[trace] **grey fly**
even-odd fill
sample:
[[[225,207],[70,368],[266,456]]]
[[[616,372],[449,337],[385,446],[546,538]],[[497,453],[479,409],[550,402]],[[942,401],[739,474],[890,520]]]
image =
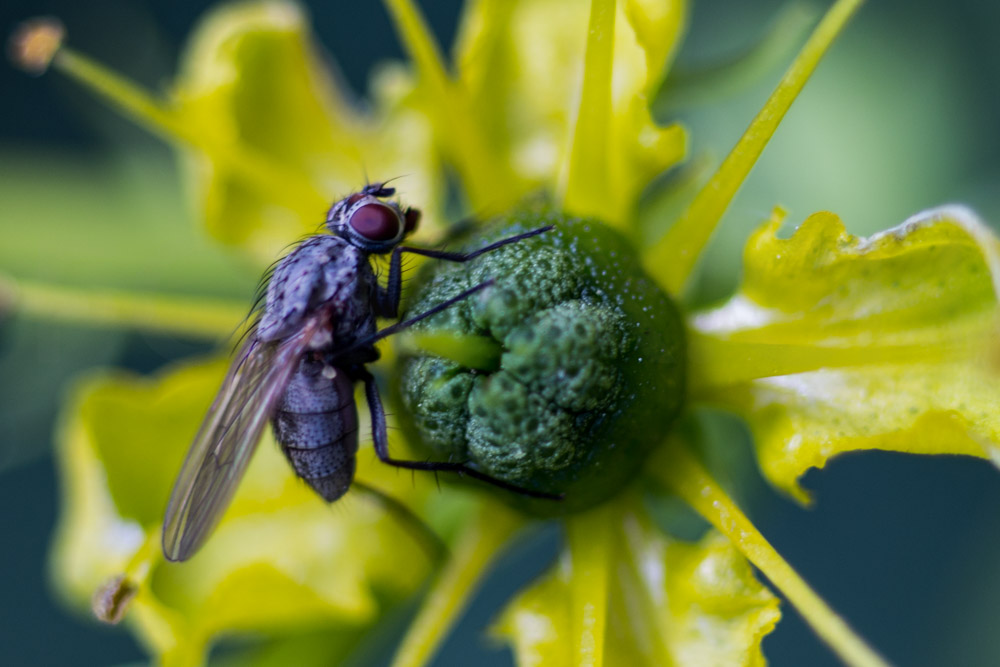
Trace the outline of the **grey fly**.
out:
[[[363,382],[371,419],[375,452],[382,462],[405,469],[456,472],[525,495],[549,497],[496,479],[462,463],[395,460],[389,455],[386,419],[375,381],[365,365],[380,357],[374,343],[489,286],[486,281],[421,314],[378,331],[375,317],[397,318],[401,293],[401,254],[410,253],[448,261],[465,262],[501,246],[547,231],[549,226],[507,238],[470,253],[454,253],[399,245],[416,227],[421,213],[392,200],[395,190],[377,182],[335,203],[328,212],[326,227],[330,233],[310,236],[279,261],[267,285],[263,311],[243,342],[193,442],[173,488],[165,516],[162,545],[167,560],[182,561],[192,556],[210,535],[231,500],[268,421],[293,470],[329,503],[345,495],[353,480],[358,442],[358,417],[352,386]],[[379,285],[368,256],[391,252],[386,286]]]

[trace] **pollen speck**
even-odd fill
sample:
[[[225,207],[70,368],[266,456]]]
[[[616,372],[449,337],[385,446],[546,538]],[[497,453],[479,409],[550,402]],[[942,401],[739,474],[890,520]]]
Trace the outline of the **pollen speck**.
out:
[[[65,28],[58,20],[52,17],[40,17],[26,21],[20,25],[11,37],[8,43],[8,56],[14,64],[29,73],[35,75],[41,75],[46,71],[55,55],[61,46],[65,35]]]

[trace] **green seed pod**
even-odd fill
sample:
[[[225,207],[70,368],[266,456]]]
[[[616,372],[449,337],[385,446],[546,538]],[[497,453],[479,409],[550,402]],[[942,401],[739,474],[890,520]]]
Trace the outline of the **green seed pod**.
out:
[[[499,239],[551,224],[554,230],[502,247],[465,264],[430,260],[410,287],[409,314],[419,313],[485,280],[494,279],[494,286],[414,326],[415,331],[447,332],[491,338],[499,351],[499,362],[474,369],[423,352],[400,355],[394,390],[402,409],[398,417],[410,440],[432,460],[466,461],[489,475],[528,489],[565,496],[561,501],[533,499],[501,491],[506,499],[535,514],[552,515],[582,510],[610,497],[633,478],[651,449],[662,441],[683,404],[685,371],[684,327],[676,306],[642,270],[637,253],[621,235],[599,221],[528,209],[496,220],[485,228],[458,240],[463,250],[472,250]]]

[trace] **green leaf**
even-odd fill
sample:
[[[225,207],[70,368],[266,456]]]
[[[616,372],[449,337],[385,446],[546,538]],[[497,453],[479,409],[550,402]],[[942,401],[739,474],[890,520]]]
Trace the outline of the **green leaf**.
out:
[[[125,620],[134,624],[141,638],[165,664],[197,664],[216,635],[251,630],[277,637],[313,626],[356,630],[377,620],[389,604],[414,591],[429,572],[430,558],[409,528],[364,496],[351,494],[332,509],[297,479],[270,436],[260,445],[228,511],[203,549],[189,563],[166,563],[159,556],[159,523],[182,457],[221,380],[226,364],[215,362],[182,366],[151,380],[123,374],[93,376],[78,387],[64,417],[57,457],[63,481],[62,511],[53,553],[53,570],[59,589],[80,607],[110,578],[122,572],[139,591]],[[358,456],[358,477],[369,485],[388,492],[419,512],[434,480],[421,479],[416,488],[408,476],[395,475],[364,450]]]
[[[619,506],[614,511],[611,557],[607,570],[609,582],[606,637],[603,656],[593,664],[616,665],[740,666],[764,665],[760,642],[779,620],[778,599],[756,580],[751,567],[725,537],[713,531],[696,544],[685,543],[662,534],[642,512]],[[574,647],[579,640],[574,625],[574,578],[588,574],[587,563],[574,563],[574,554],[567,550],[554,568],[507,605],[494,631],[512,644],[519,666],[574,664]]]
[[[924,454],[945,453],[999,458],[1000,422],[996,330],[1000,244],[969,209],[953,206],[922,213],[899,226],[869,238],[851,237],[836,216],[822,212],[809,217],[791,239],[778,239],[779,217],[768,223],[750,239],[745,254],[745,279],[739,293],[721,307],[695,315],[691,324],[700,335],[692,340],[692,384],[705,400],[721,404],[745,416],[754,432],[760,463],[770,481],[804,501],[806,497],[795,481],[810,467],[822,467],[829,458],[845,451],[874,448]]]

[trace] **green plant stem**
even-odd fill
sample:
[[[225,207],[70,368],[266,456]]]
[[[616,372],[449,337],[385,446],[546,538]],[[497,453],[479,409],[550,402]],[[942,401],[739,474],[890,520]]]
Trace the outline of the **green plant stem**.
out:
[[[479,511],[462,533],[448,560],[437,577],[394,657],[393,667],[420,667],[429,663],[473,594],[482,578],[503,547],[522,524],[521,517],[505,507],[484,500],[480,505]]]
[[[740,552],[763,573],[789,600],[822,640],[848,665],[855,667],[887,667],[887,662],[865,643],[808,585],[757,530],[749,520],[679,440],[672,439],[662,450],[652,468],[661,480],[716,528],[730,539]]]
[[[671,294],[681,294],[692,275],[695,265],[727,207],[819,62],[863,0],[838,0],[822,19],[777,87],[718,170],[663,238],[649,249],[644,258],[644,265],[665,291]]]
[[[14,279],[0,274],[0,311],[10,307],[28,317],[94,326],[131,327],[153,332],[173,334],[211,340],[223,339],[235,333],[247,314],[247,305],[219,299],[178,297],[105,289],[85,289]]]

